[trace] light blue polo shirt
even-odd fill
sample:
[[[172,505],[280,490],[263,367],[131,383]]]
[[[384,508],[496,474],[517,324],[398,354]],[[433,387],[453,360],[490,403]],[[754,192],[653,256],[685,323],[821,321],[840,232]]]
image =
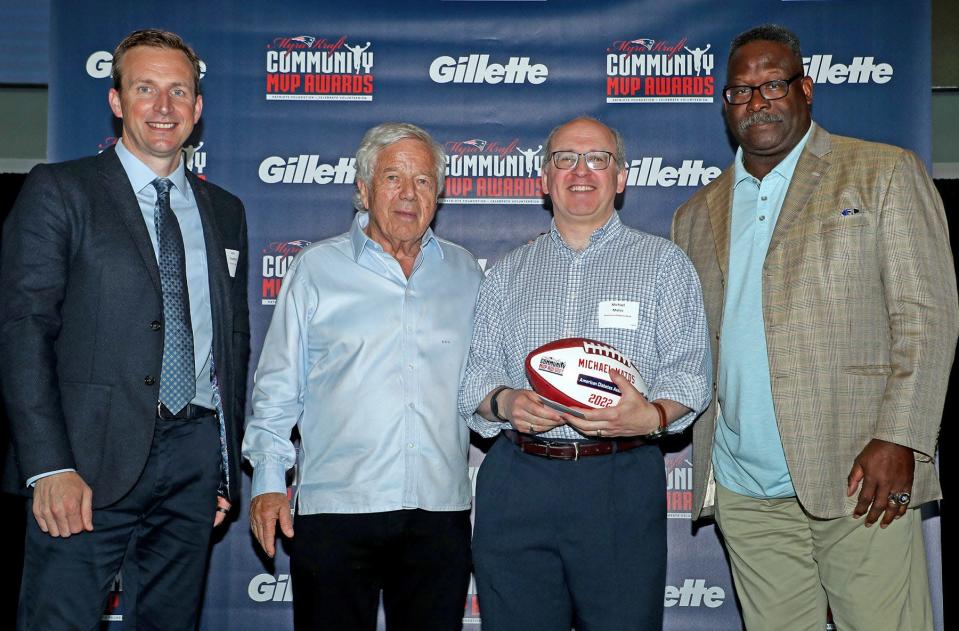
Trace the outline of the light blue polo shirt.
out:
[[[763,265],[774,229],[798,160],[812,130],[812,126],[787,156],[760,182],[743,167],[741,148],[736,151],[728,271],[721,335],[718,374],[718,390],[721,413],[717,420],[712,459],[716,481],[732,492],[758,498],[781,498],[795,495],[777,425],[773,402],[763,314]]]

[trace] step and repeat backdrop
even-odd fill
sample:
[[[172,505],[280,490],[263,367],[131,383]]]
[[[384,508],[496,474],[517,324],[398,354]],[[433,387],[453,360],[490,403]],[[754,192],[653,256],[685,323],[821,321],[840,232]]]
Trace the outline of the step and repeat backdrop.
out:
[[[249,2],[167,0],[164,4],[65,0],[52,3],[49,157],[54,162],[96,153],[114,142],[120,130],[106,105],[113,46],[134,28],[155,27],[176,31],[194,47],[204,62],[202,121],[186,149],[189,168],[238,195],[247,205],[251,263],[249,289],[255,362],[284,276],[292,257],[307,244],[345,231],[353,218],[354,152],[365,129],[384,121],[409,121],[428,129],[449,153],[446,190],[434,225],[437,234],[466,246],[487,269],[507,252],[549,228],[538,177],[544,158],[543,140],[553,125],[580,114],[592,115],[619,129],[626,140],[629,174],[620,214],[628,225],[666,236],[673,210],[730,163],[734,152],[720,113],[729,41],[739,32],[762,22],[778,22],[794,30],[802,40],[807,72],[815,81],[814,118],[829,131],[907,146],[928,160],[930,153],[930,1],[785,1],[641,0],[598,2],[522,1]],[[669,445],[666,455],[670,559],[665,597],[667,630],[739,629],[740,619],[726,561],[712,525],[693,528],[689,518],[692,477],[688,439]],[[201,624],[205,630],[292,628],[289,564],[283,549],[274,562],[258,553],[246,519],[249,498],[244,498],[238,519],[216,537]],[[941,572],[938,516],[930,514],[925,522],[937,620],[941,628]],[[464,629],[480,630],[481,613],[473,588],[464,606]],[[104,618],[123,619],[122,580]],[[484,454],[474,447],[470,464],[473,475]]]

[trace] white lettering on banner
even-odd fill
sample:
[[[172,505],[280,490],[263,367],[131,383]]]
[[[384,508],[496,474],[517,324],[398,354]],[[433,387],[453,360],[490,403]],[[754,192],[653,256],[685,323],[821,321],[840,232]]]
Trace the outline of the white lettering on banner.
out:
[[[97,79],[109,77],[111,73],[113,56],[109,51],[94,51],[88,58],[86,62],[86,72],[93,78]]]
[[[664,606],[668,608],[673,606],[686,607],[698,607],[703,605],[709,608],[716,608],[722,605],[725,599],[725,591],[719,586],[707,587],[704,579],[686,579],[681,587],[667,585],[665,589]]]
[[[707,184],[720,175],[722,171],[721,167],[709,166],[704,166],[703,160],[684,160],[679,167],[662,166],[663,157],[645,157],[630,162],[627,178],[627,186],[658,186],[662,187],[683,186],[698,186]]]
[[[113,56],[111,52],[107,51],[94,51],[87,59],[85,68],[88,75],[96,79],[106,78],[111,76]],[[200,78],[203,78],[207,69],[205,62],[200,60],[199,64],[200,68]]]
[[[357,74],[363,73],[370,74],[373,66],[373,53],[360,52],[359,56],[352,52],[302,51],[268,50],[266,56],[266,72],[271,73],[292,73]]]
[[[431,79],[436,83],[483,83],[494,84],[505,83],[510,84],[521,83],[542,84],[548,79],[548,67],[543,64],[530,64],[530,57],[510,57],[507,64],[489,63],[490,54],[470,54],[456,58],[448,56],[441,56],[434,59],[430,66],[429,73]]]
[[[850,64],[832,63],[833,56],[829,54],[815,54],[808,57],[803,57],[804,70],[807,76],[811,77],[815,83],[841,84],[846,83],[862,84],[872,82],[878,84],[888,83],[892,79],[895,69],[888,63],[874,63],[874,56],[855,56]]]
[[[271,574],[263,573],[253,577],[248,586],[248,595],[250,599],[256,602],[292,602],[292,588],[290,576],[286,574],[280,574],[275,577]]]
[[[283,278],[294,258],[294,255],[264,255],[262,261],[262,274],[263,278]]]
[[[319,156],[315,154],[311,155],[301,154],[302,155],[285,158],[278,156],[271,156],[264,159],[259,166],[258,174],[262,182],[269,184],[281,183],[308,184],[353,184],[355,176],[355,158],[347,158],[341,157],[335,165],[320,162]]]

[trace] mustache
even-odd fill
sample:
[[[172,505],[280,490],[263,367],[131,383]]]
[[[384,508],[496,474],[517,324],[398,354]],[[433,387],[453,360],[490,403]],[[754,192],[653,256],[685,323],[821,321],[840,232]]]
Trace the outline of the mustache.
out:
[[[737,127],[740,133],[743,133],[751,127],[758,124],[783,122],[783,117],[778,114],[774,114],[765,110],[761,110],[752,114],[740,121]]]

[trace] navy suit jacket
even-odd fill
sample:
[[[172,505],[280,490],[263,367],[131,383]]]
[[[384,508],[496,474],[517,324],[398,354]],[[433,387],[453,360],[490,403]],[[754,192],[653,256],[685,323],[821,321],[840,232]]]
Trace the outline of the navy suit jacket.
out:
[[[25,480],[40,473],[74,467],[92,489],[94,509],[114,503],[134,486],[150,453],[156,417],[163,342],[162,294],[155,254],[134,191],[112,147],[97,156],[33,168],[5,225],[0,262],[0,379],[7,408],[13,447],[4,478],[4,489],[26,492]],[[228,499],[237,500],[239,487],[239,460],[249,345],[249,323],[247,297],[247,238],[244,208],[237,197],[188,173],[203,225],[210,281],[214,361],[224,410],[229,462]],[[225,250],[240,252],[234,275],[230,275]]]

